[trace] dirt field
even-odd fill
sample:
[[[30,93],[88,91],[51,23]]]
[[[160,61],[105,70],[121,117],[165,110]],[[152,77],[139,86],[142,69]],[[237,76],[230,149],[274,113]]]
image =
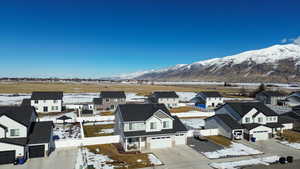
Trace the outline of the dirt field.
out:
[[[133,92],[137,93],[141,95],[147,95],[154,91],[165,91],[170,90],[180,92],[188,92],[211,91],[218,91],[226,95],[230,95],[232,93],[239,92],[240,89],[221,86],[215,86],[211,85],[207,86],[202,85],[198,86],[173,86],[153,85],[149,85],[127,84],[95,84],[73,83],[45,83],[39,82],[41,83],[35,82],[36,83],[30,82],[2,82],[0,85],[0,93],[30,93],[33,91],[62,91],[66,93],[82,93],[106,91],[110,90],[115,91],[121,90],[127,92]]]

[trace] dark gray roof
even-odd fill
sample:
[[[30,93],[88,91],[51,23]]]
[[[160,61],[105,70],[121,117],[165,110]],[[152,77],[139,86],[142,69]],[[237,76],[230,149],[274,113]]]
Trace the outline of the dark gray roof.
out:
[[[93,98],[93,103],[96,104],[101,105],[103,103],[103,99],[101,98]]]
[[[123,91],[101,91],[100,96],[102,98],[126,98],[125,92]]]
[[[173,124],[173,129],[165,129],[160,131],[154,132],[139,131],[125,132],[124,131],[124,136],[127,137],[145,136],[156,135],[172,134],[184,132],[187,132],[187,130],[183,123],[179,120],[177,116],[173,116],[174,119]]]
[[[81,114],[93,114],[93,110],[82,110]]]
[[[0,138],[0,142],[10,144],[24,146],[28,145],[27,144],[27,138]]]
[[[280,128],[285,127],[281,124],[279,123],[268,123],[263,125],[271,128]]]
[[[31,99],[23,99],[21,105],[22,106],[30,106],[31,104]]]
[[[53,122],[51,121],[45,121],[41,122],[34,122],[30,131],[28,144],[48,143],[50,142],[51,136],[52,135],[51,133],[53,130]]]
[[[205,100],[200,97],[194,97],[193,100],[192,98],[190,102],[200,104],[205,104]]]
[[[242,126],[248,130],[251,130],[259,126],[264,126],[261,124],[255,123],[251,123],[249,124],[243,124]]]
[[[226,114],[217,114],[213,116],[208,118],[208,119],[212,118],[216,118],[222,121],[230,128],[233,129],[243,129],[243,127],[235,120],[230,116]]]
[[[179,98],[179,96],[175,93],[177,92],[171,91],[156,91],[158,92],[154,92],[153,95],[155,98]]]
[[[206,91],[208,92],[199,92],[201,93],[207,97],[222,97],[222,95],[218,92],[210,91]]]
[[[119,110],[124,121],[144,121],[151,117],[156,111],[161,110],[165,112],[167,114],[171,116],[170,112],[169,111],[165,106],[164,104],[122,104],[118,106],[118,110]]]
[[[33,107],[29,106],[2,106],[4,107],[0,107],[0,118],[3,115],[5,115],[14,120],[28,127],[33,114],[36,114],[35,109]]]
[[[56,119],[59,120],[66,120],[73,119],[71,117],[64,115],[61,116]]]
[[[38,91],[40,92],[32,92],[31,100],[62,100],[63,96],[63,92],[58,91],[54,91],[42,92]]]
[[[281,115],[283,116],[278,116],[278,123],[281,124],[293,123],[298,119],[295,119],[289,116]]]
[[[261,94],[269,97],[280,97],[287,96],[283,93],[278,91],[263,91],[257,94]]]
[[[229,102],[225,104],[229,106],[234,110],[242,117],[248,113],[248,112],[254,108],[258,110],[260,112],[267,116],[277,116],[277,114],[271,109],[262,103],[260,102]]]

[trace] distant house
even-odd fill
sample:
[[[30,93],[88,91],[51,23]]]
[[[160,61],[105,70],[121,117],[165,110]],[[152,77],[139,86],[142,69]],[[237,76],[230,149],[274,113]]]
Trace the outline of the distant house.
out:
[[[283,119],[271,109],[264,104],[260,102],[230,102],[215,110],[216,115],[211,117],[206,120],[206,128],[219,128],[220,134],[226,137],[233,139],[239,139],[254,140],[252,139],[261,140],[266,140],[272,138],[276,136],[277,132],[281,132],[285,129],[293,129],[293,122],[287,119]]]
[[[4,164],[13,163],[18,158],[32,158],[43,157],[47,155],[54,150],[53,131],[53,122],[51,121],[37,122],[37,114],[34,108],[30,106],[26,106],[14,107],[6,106],[4,107],[0,107],[0,164]]]
[[[95,111],[96,110],[100,110],[102,106],[103,102],[102,98],[93,98],[93,103]]]
[[[278,105],[282,105],[283,101],[284,100],[286,99],[286,95],[278,91],[264,91],[260,92],[255,96],[257,100],[265,104]]]
[[[125,151],[138,151],[147,149],[168,148],[178,145],[185,145],[187,141],[187,130],[180,120],[176,116],[172,116],[169,111],[164,104],[126,104],[122,105],[119,105],[116,111],[115,120],[115,133],[121,136],[121,143]]]
[[[195,106],[208,109],[213,109],[219,106],[224,104],[224,99],[222,95],[218,92],[213,92],[207,91],[209,92],[200,92],[190,101],[196,104],[195,105]]]
[[[51,92],[32,92],[31,101],[31,106],[35,107],[36,111],[39,113],[45,113],[60,112],[62,111],[63,99],[63,92],[59,92],[53,91]]]
[[[101,106],[103,110],[109,110],[114,111],[120,103],[121,104],[125,104],[126,102],[126,96],[124,91],[101,91],[100,95],[101,101],[102,99],[102,104]]]
[[[300,106],[300,91],[295,91],[297,92],[293,92],[289,94],[286,98],[284,102],[286,103],[284,104],[290,107],[293,107]]]
[[[175,93],[177,92],[171,91],[156,91],[158,92],[154,92],[149,98],[149,99],[151,103],[160,104],[166,104],[164,105],[168,108],[178,107],[179,103],[179,96]]]

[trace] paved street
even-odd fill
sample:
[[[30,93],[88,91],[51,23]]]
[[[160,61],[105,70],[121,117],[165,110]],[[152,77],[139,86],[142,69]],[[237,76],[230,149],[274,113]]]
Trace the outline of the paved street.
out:
[[[75,165],[75,163],[77,152],[77,148],[68,148],[66,149],[58,149],[52,153],[49,157],[41,158],[34,158],[29,160],[23,165],[17,165],[15,166],[11,164],[12,165],[1,165],[0,169],[73,169]]]

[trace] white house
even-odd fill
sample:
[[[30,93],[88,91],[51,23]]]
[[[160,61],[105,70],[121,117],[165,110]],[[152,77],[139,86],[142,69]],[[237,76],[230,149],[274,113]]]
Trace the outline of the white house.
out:
[[[291,126],[293,126],[293,122],[286,119],[285,120],[281,120],[282,117],[278,116],[275,112],[261,102],[231,102],[224,105],[216,110],[216,115],[211,117],[206,120],[207,128],[219,128],[225,133],[221,134],[226,137],[233,138],[243,138],[247,140],[266,140],[275,136],[277,132],[281,132],[285,129],[291,129]],[[239,129],[238,136],[232,135],[235,129]],[[231,126],[233,125],[238,128],[234,128],[233,127],[231,131],[227,126]],[[227,118],[219,118],[221,115]]]
[[[190,101],[195,103],[195,106],[208,109],[213,109],[224,104],[224,99],[222,95],[218,92],[213,92],[207,91],[209,92],[200,92]]]
[[[5,106],[7,107],[0,107],[0,164],[14,163],[16,159],[21,158],[28,158],[43,157],[52,151],[54,147],[54,143],[52,138],[53,128],[53,123],[48,121],[42,122],[37,122],[37,115],[34,108],[29,106],[11,107]]]
[[[60,112],[62,111],[63,99],[63,92],[57,92],[54,91],[50,92],[33,92],[31,97],[31,101],[30,102],[31,106],[35,107],[37,113],[45,113]]]
[[[179,103],[179,96],[175,93],[177,92],[171,91],[156,91],[158,92],[154,92],[149,98],[150,102],[157,104],[163,104],[168,108],[178,107]]]
[[[125,104],[123,105],[119,105],[116,111],[115,124],[115,133],[121,136],[121,142],[125,151],[134,151],[148,149],[166,148],[171,147],[178,145],[182,145],[186,144],[187,140],[187,130],[181,122],[176,116],[172,116],[164,104]]]

